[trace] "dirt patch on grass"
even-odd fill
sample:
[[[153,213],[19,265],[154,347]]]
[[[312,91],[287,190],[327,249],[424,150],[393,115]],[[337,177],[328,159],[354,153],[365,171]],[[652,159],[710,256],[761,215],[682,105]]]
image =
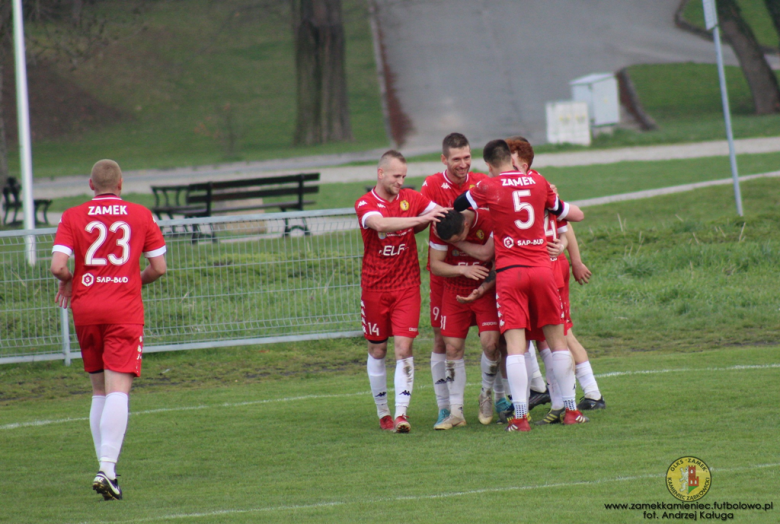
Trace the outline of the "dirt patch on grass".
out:
[[[79,86],[57,74],[54,69],[45,63],[39,63],[33,66],[28,64],[28,85],[32,141],[69,137],[119,122],[132,119],[132,116],[103,103]],[[17,121],[14,61],[9,57],[3,62],[2,81],[2,106],[7,140],[11,143],[17,143]]]

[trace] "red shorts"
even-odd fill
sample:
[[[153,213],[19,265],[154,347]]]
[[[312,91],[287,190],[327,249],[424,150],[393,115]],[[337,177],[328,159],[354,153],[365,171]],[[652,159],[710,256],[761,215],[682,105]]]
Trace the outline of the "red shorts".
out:
[[[361,298],[361,313],[364,336],[369,342],[380,342],[386,340],[391,336],[399,336],[414,338],[418,335],[418,330],[421,302],[419,287],[415,286],[391,291],[377,291],[363,290]]]
[[[444,290],[444,277],[439,277],[430,272],[430,311],[431,327],[436,328],[441,328],[440,318],[442,305],[442,298]]]
[[[496,292],[501,332],[513,329],[531,329],[548,325],[558,325],[563,323],[563,308],[559,291],[555,286],[555,278],[552,267],[519,267],[505,270],[497,274]]]
[[[499,331],[496,301],[494,292],[488,293],[475,302],[468,304],[460,304],[455,297],[459,295],[468,295],[468,293],[459,292],[450,288],[445,288],[442,302],[441,323],[442,335],[446,337],[465,339],[471,325],[477,325],[480,333],[487,331]]]
[[[564,284],[560,291],[561,298],[564,310],[564,335],[574,326],[571,318],[569,297],[570,269],[570,265],[568,259],[564,256],[558,257],[560,271],[562,272],[563,280]]]
[[[128,373],[140,378],[141,371],[143,348],[143,324],[104,324],[96,325],[76,326],[76,332],[80,347],[85,371],[89,373],[95,373],[107,369],[115,372]]]

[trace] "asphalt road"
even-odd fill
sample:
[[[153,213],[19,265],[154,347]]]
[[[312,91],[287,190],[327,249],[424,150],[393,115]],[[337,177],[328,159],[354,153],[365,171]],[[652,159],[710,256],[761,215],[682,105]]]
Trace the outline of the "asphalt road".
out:
[[[545,102],[570,99],[569,81],[591,73],[614,72],[628,65],[687,61],[715,63],[714,44],[676,28],[673,19],[680,0],[377,0],[377,20],[383,33],[387,64],[395,75],[395,89],[404,113],[411,119],[414,130],[408,137],[405,147],[416,148],[436,147],[447,133],[457,130],[466,134],[475,146],[495,137],[521,133],[537,144],[545,141]],[[731,49],[724,47],[726,63],[738,64]]]

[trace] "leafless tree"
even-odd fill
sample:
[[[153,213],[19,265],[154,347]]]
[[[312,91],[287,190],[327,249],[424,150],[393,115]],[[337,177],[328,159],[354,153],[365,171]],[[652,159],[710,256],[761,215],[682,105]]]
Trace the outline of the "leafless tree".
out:
[[[762,49],[749,25],[744,20],[736,0],[717,0],[717,8],[721,29],[737,55],[743,72],[750,88],[754,103],[755,113],[760,115],[780,112],[780,90],[776,76],[769,66]]]

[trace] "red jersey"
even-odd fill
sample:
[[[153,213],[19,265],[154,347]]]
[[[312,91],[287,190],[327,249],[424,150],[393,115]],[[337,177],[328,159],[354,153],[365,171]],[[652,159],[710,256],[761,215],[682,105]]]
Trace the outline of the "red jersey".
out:
[[[454,183],[448,175],[446,171],[427,176],[421,188],[421,193],[430,200],[443,207],[452,208],[455,199],[469,189],[474,188],[479,181],[488,178],[486,174],[475,172],[469,172],[466,177],[465,181],[461,184]],[[434,239],[433,226],[429,234],[429,242],[441,242],[437,239]],[[427,262],[426,269],[430,270],[430,261]]]
[[[431,227],[433,237],[429,244],[431,248],[440,251],[447,251],[445,262],[450,265],[456,266],[461,265],[479,265],[490,268],[493,261],[484,262],[472,257],[454,246],[441,240],[435,233],[435,228]],[[489,211],[485,209],[476,209],[474,218],[464,242],[484,245],[493,234],[493,226]],[[462,276],[448,278],[443,277],[444,286],[460,295],[467,296],[485,280],[475,280]]]
[[[149,210],[141,205],[123,201],[119,196],[103,195],[65,211],[58,226],[52,251],[74,256],[75,264],[71,305],[75,325],[122,324],[144,324],[144,313],[141,293],[140,258],[142,254],[148,258],[160,256],[166,252],[166,246],[160,229]]]
[[[361,228],[364,246],[364,254],[362,267],[361,286],[363,290],[384,291],[406,288],[420,285],[419,261],[413,227],[390,233],[380,233],[367,227],[366,220],[372,215],[379,215],[385,217],[416,217],[432,211],[435,207],[434,203],[418,192],[408,189],[401,189],[398,195],[391,201],[385,200],[373,190],[356,201],[355,208]]]
[[[552,214],[545,210],[545,219],[544,226],[547,242],[553,242],[566,232],[568,222],[565,220],[558,220],[555,215]],[[554,270],[556,285],[559,289],[563,288],[564,284],[563,274],[560,271]],[[556,265],[561,257],[550,257],[554,269],[559,266]],[[561,258],[565,258],[564,254]]]
[[[531,170],[526,175],[515,171],[501,173],[498,177],[483,180],[465,194],[472,208],[487,207],[493,219],[496,267],[498,271],[513,266],[536,267],[551,267],[550,257],[547,251],[544,218],[545,211],[549,210],[551,214],[565,218],[569,211],[569,205],[558,199],[547,180],[535,171]]]

